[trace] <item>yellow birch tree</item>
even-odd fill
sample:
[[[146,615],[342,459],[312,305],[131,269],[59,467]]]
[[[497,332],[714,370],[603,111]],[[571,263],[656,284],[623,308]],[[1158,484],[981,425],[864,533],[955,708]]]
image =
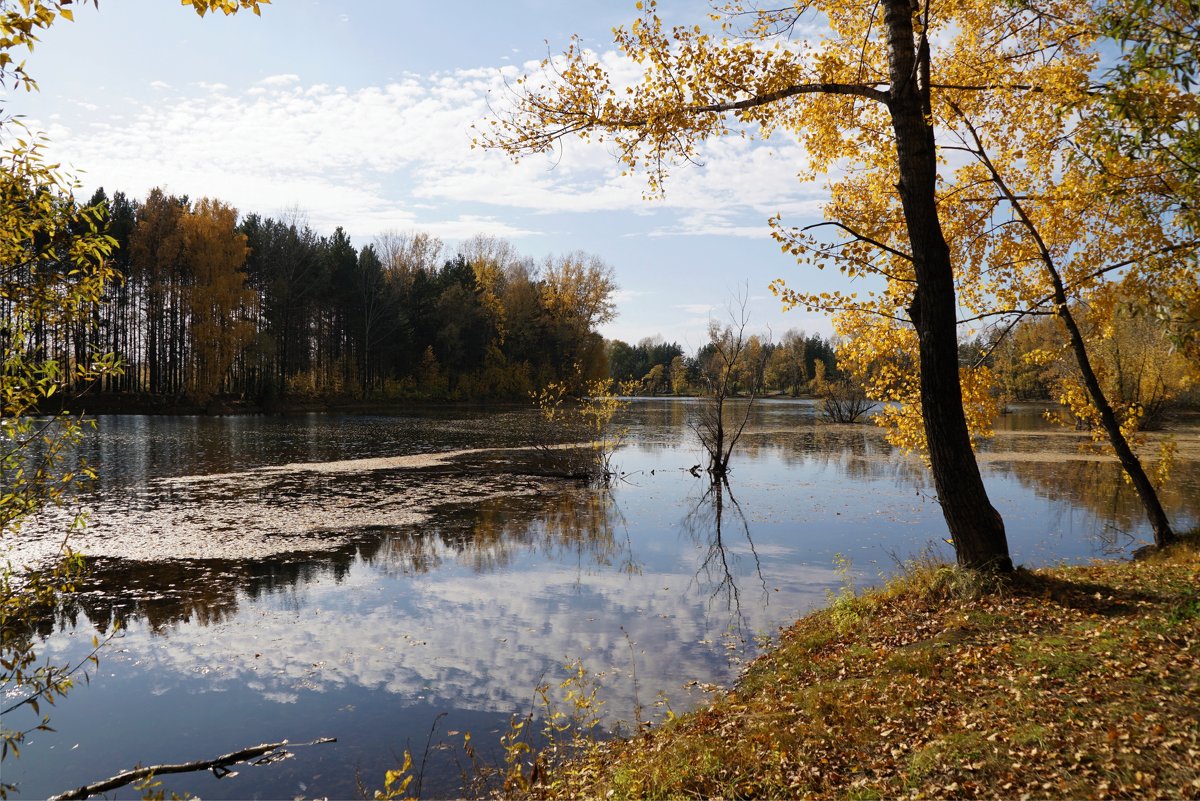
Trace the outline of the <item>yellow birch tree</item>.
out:
[[[936,93],[931,109],[943,132],[939,208],[957,272],[958,300],[965,322],[999,319],[1006,329],[1030,314],[1054,315],[1061,327],[1078,375],[1059,397],[1078,417],[1094,420],[1141,499],[1159,547],[1175,538],[1155,490],[1129,440],[1142,414],[1138,404],[1113,407],[1074,309],[1086,303],[1095,328],[1102,333],[1115,309],[1105,288],[1111,277],[1142,298],[1185,298],[1196,291],[1196,242],[1175,188],[1180,176],[1172,154],[1162,150],[1135,154],[1116,147],[1097,147],[1108,101],[1090,82],[1102,30],[1083,5],[1071,17],[1052,12],[1001,9],[1001,17],[975,19],[977,28],[1005,34],[995,45],[1000,54],[1015,34],[1002,26],[1007,20],[1036,31],[1043,48],[1032,65],[1006,54],[987,75],[992,84],[1019,88],[1008,102],[998,102],[995,91],[965,91],[969,77],[959,77],[947,91]],[[902,359],[914,349],[905,321],[888,316],[896,295],[903,296],[901,265],[894,260],[881,270],[889,277],[887,292],[864,301],[840,296],[824,307],[839,309],[838,328],[850,337],[843,361],[860,375],[870,377],[875,395],[902,403],[883,412],[897,442],[912,447],[921,445],[910,408],[917,391]],[[898,242],[895,204],[883,190],[858,174],[834,186],[833,218],[855,220],[855,239],[834,258],[850,271],[874,249]],[[995,409],[991,372],[977,365],[965,365],[962,380],[968,415],[977,434],[987,432]],[[1143,88],[1177,116],[1196,117],[1196,98],[1174,82],[1146,82]],[[821,245],[810,231],[777,231],[795,253],[811,253]],[[782,290],[787,300],[819,307],[824,299]]]
[[[1056,0],[1024,6],[1018,3],[825,0],[764,11],[733,1],[708,24],[665,27],[652,1],[630,27],[615,30],[617,47],[642,69],[634,86],[617,86],[596,58],[576,44],[515,86],[515,110],[495,121],[484,141],[518,155],[551,149],[569,134],[611,141],[625,164],[648,171],[650,190],[660,191],[670,165],[695,157],[701,141],[714,136],[792,134],[805,145],[810,160],[799,176],[811,181],[832,168],[824,223],[796,228],[777,218],[770,221],[784,251],[815,267],[837,266],[848,279],[870,278],[878,288],[860,293],[806,293],[775,283],[784,303],[832,313],[845,342],[839,362],[865,382],[874,398],[901,402],[883,414],[895,440],[926,455],[961,565],[1007,569],[1009,563],[1002,522],[988,501],[971,448],[971,436],[986,435],[997,409],[989,370],[958,363],[956,325],[1053,313],[1066,329],[1090,402],[1100,410],[1106,402],[1089,372],[1086,343],[1072,332],[1071,307],[1107,278],[1132,276],[1172,296],[1186,297],[1195,280],[1193,242],[1153,191],[1168,172],[1142,158],[1087,147],[1087,127],[1102,109],[1092,83],[1103,29],[1091,4]],[[1160,545],[1173,535],[1142,471],[1116,423],[1103,427],[1143,501]],[[1178,109],[1195,98],[1168,84],[1155,84],[1160,102]]]
[[[192,281],[188,297],[190,332],[193,362],[189,392],[197,401],[204,402],[219,392],[233,362],[254,339],[255,331],[251,316],[256,300],[256,293],[246,285],[246,276],[242,269],[248,253],[245,235],[237,231],[237,211],[221,201],[205,198],[191,205],[181,218],[184,257],[188,264]]]
[[[810,164],[800,172],[811,178],[835,164],[851,168],[849,184],[884,195],[892,230],[877,238],[855,228],[855,218],[837,222],[847,234],[848,272],[892,272],[898,281],[885,313],[910,325],[919,353],[919,389],[924,433],[941,506],[962,566],[1004,572],[1012,569],[1003,522],[988,499],[970,443],[958,373],[954,265],[938,211],[938,157],[933,97],[950,85],[965,85],[965,91],[1008,96],[1019,90],[996,82],[989,66],[1028,49],[1043,50],[1034,35],[1000,18],[1007,12],[983,3],[962,3],[939,8],[898,0],[867,3],[829,0],[764,11],[734,1],[709,23],[666,27],[652,2],[637,4],[643,11],[631,26],[614,30],[617,48],[641,67],[641,78],[631,87],[616,86],[596,57],[573,42],[562,57],[547,60],[541,76],[528,76],[517,84],[514,112],[497,119],[484,141],[516,155],[550,150],[569,134],[612,142],[627,167],[646,170],[651,191],[660,190],[670,165],[694,157],[701,142],[711,137],[789,132],[806,144]],[[818,39],[793,36],[812,23],[826,32]],[[813,304],[826,308],[840,304],[841,298],[816,298]],[[784,242],[785,249],[804,254],[801,244]],[[839,221],[837,200],[830,204],[831,220]],[[978,25],[990,20],[1001,24],[999,31]],[[1016,41],[1006,44],[998,34],[1013,34]]]

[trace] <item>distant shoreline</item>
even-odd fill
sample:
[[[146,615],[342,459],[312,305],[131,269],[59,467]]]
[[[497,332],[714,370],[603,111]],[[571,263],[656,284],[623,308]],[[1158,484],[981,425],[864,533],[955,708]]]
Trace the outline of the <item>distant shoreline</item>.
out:
[[[269,403],[235,397],[221,397],[204,404],[190,400],[158,395],[123,393],[99,393],[65,397],[54,409],[45,409],[45,413],[69,412],[74,414],[105,415],[217,416],[251,414],[357,413],[399,409],[432,405],[462,407],[480,406],[517,408],[533,405],[533,401],[508,398],[480,399],[450,399],[433,396],[416,396],[397,398],[355,398],[347,396],[287,398]],[[793,397],[785,394],[757,395],[757,401],[790,400],[817,400],[815,396],[809,395]],[[704,396],[695,394],[667,395],[635,395],[639,399],[698,399]]]
[[[431,406],[461,408],[479,407],[500,408],[529,408],[534,401],[508,398],[484,399],[451,399],[428,396],[364,399],[345,396],[287,398],[267,403],[229,396],[217,398],[207,404],[164,396],[126,393],[99,393],[55,398],[55,407],[41,410],[45,414],[70,413],[88,415],[210,416],[333,414],[372,414],[426,408]],[[1171,412],[1163,428],[1167,430],[1200,423],[1200,408],[1184,407]],[[820,401],[819,397],[811,394],[792,396],[784,393],[755,396],[758,402],[795,401]],[[1034,407],[1055,408],[1052,400],[1029,400],[1006,403],[1002,416],[1021,408]],[[693,394],[632,395],[638,400],[698,400],[705,396]]]

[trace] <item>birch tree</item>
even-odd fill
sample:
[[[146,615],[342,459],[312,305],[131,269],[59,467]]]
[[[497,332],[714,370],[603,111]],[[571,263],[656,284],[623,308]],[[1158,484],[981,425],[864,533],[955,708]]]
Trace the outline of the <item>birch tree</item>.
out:
[[[912,328],[919,355],[919,389],[924,435],[941,506],[962,566],[1006,572],[1012,568],[1002,519],[990,503],[971,447],[958,372],[954,267],[938,208],[938,160],[934,96],[943,91],[1010,97],[1021,90],[996,71],[1023,48],[1043,51],[1035,32],[1023,30],[1015,12],[983,3],[967,3],[938,10],[905,0],[860,3],[843,1],[796,4],[768,12],[734,2],[717,18],[718,30],[702,24],[665,27],[654,2],[639,3],[642,13],[631,26],[614,29],[616,47],[641,67],[641,78],[631,87],[618,87],[598,59],[573,41],[562,56],[546,60],[542,73],[519,81],[513,111],[496,119],[482,141],[517,156],[551,150],[569,135],[611,142],[626,167],[645,171],[651,191],[662,190],[670,165],[695,158],[702,142],[712,137],[789,132],[807,145],[810,177],[837,163],[853,165],[855,179],[891,199],[893,231],[882,240],[856,228],[857,219],[842,214],[837,195],[828,208],[832,223],[848,235],[847,246],[865,261],[855,271],[873,271],[877,250],[898,274],[890,313]],[[825,38],[806,40],[789,36],[814,21],[828,26]],[[784,241],[784,248],[803,255],[806,247]]]

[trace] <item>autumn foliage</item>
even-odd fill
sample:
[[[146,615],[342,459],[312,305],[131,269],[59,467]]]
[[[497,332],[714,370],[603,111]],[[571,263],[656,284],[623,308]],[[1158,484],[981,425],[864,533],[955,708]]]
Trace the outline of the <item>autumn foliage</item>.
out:
[[[836,595],[830,608],[813,614],[781,632],[778,646],[750,665],[734,689],[717,691],[700,709],[628,740],[596,744],[586,756],[555,769],[532,795],[543,797],[1020,798],[1200,797],[1200,734],[1194,724],[1200,692],[1192,653],[1200,635],[1200,562],[1193,542],[1152,563],[1101,564],[1017,574],[1016,582],[998,588],[949,566],[922,562],[881,590]]]
[[[516,84],[511,113],[497,117],[482,141],[518,156],[548,151],[570,136],[609,142],[625,166],[645,171],[651,192],[663,191],[670,167],[697,159],[703,142],[714,137],[791,135],[804,144],[808,159],[796,168],[802,180],[827,180],[826,222],[798,227],[776,216],[769,223],[784,252],[818,268],[835,266],[864,291],[813,293],[781,279],[773,287],[785,304],[832,314],[845,341],[843,360],[876,399],[896,402],[881,416],[896,443],[926,454],[962,564],[1008,566],[1003,525],[988,500],[971,454],[971,441],[987,435],[997,408],[994,375],[980,364],[957,364],[956,327],[966,324],[1012,326],[1029,315],[1055,315],[1062,327],[1084,391],[1077,400],[1089,406],[1144,504],[1159,545],[1174,536],[1101,381],[1075,311],[1116,277],[1174,320],[1188,319],[1196,296],[1195,127],[1194,62],[1169,58],[1196,40],[1185,2],[1153,7],[1138,0],[1086,3],[861,3],[829,1],[766,9],[731,1],[702,23],[667,25],[654,2],[636,4],[641,12],[631,25],[614,29],[616,47],[641,73],[631,86],[619,85],[602,60],[576,42]],[[1121,72],[1109,86],[1095,86],[1104,38],[1143,42],[1132,52],[1155,69]],[[1154,100],[1135,104],[1116,100],[1121,92]],[[1121,25],[1122,14],[1137,11],[1141,23]]]
[[[614,317],[612,270],[600,258],[579,252],[550,256],[538,264],[502,240],[479,235],[462,243],[457,254],[446,254],[443,241],[427,234],[388,232],[357,248],[343,228],[321,236],[298,214],[275,218],[240,213],[219,199],[194,200],[153,189],[141,202],[99,190],[90,206],[108,209],[108,278],[73,324],[43,326],[36,345],[64,365],[89,352],[111,352],[125,365],[122,374],[64,382],[67,393],[89,395],[71,404],[92,409],[243,403],[252,406],[327,398],[437,398],[526,400],[530,393],[552,382],[597,380],[608,372],[605,349],[597,328]]]

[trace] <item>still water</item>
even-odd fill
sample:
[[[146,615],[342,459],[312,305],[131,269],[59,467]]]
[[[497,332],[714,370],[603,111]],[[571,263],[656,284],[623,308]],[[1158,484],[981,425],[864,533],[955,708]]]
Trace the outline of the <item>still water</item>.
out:
[[[536,475],[537,453],[525,450],[537,422],[531,410],[430,409],[389,416],[102,418],[86,449],[102,478],[82,503],[92,521],[74,544],[93,558],[94,572],[73,607],[43,630],[42,654],[55,664],[78,660],[119,621],[120,633],[102,649],[99,670],[50,712],[56,732],[32,734],[19,759],[5,759],[2,779],[19,785],[18,797],[44,797],[135,766],[208,758],[262,742],[337,737],[337,744],[295,749],[295,758],[218,780],[206,773],[165,778],[167,789],[213,798],[351,797],[377,787],[407,748],[424,761],[423,796],[456,796],[465,768],[463,732],[495,760],[495,740],[513,714],[529,712],[538,682],[559,683],[572,659],[598,675],[609,726],[683,711],[703,698],[694,682],[729,682],[771,633],[826,600],[846,579],[833,569],[837,553],[850,558],[856,584],[876,582],[900,561],[931,550],[951,557],[932,486],[920,462],[894,451],[873,426],[823,425],[810,401],[761,402],[733,459],[729,490],[715,494],[687,469],[703,460],[687,423],[699,406],[691,400],[635,400],[622,418],[628,438],[614,459],[624,476],[607,492]],[[1033,409],[1004,417],[980,458],[991,497],[1005,519],[1015,562],[1032,565],[1118,556],[1150,538],[1134,498],[1112,462],[1089,447],[1087,437],[1052,427]],[[1200,521],[1200,436],[1193,427],[1176,433],[1179,455],[1165,504],[1179,527]],[[16,555],[31,560],[51,550],[64,519],[51,515],[28,526]]]

